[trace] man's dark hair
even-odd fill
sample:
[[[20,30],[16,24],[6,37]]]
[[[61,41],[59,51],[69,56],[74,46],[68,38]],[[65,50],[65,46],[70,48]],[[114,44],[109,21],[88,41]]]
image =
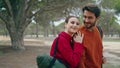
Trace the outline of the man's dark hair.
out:
[[[97,5],[90,3],[86,5],[85,5],[82,10],[84,12],[86,10],[94,13],[97,19],[98,16],[99,17],[101,12],[99,7]]]

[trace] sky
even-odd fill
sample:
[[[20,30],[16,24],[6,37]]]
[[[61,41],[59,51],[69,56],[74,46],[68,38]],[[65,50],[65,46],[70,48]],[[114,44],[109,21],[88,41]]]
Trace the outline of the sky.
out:
[[[65,21],[62,19],[60,21],[56,21],[54,22],[55,26],[57,26]]]
[[[118,22],[120,26],[120,13],[118,16],[114,16],[117,18],[116,22],[117,20],[117,24]]]

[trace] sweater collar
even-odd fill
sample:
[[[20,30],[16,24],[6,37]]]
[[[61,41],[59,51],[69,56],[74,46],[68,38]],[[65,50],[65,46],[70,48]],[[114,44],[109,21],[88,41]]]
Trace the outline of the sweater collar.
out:
[[[72,37],[70,35],[63,31],[63,32],[60,33],[59,36],[63,36],[65,38],[70,41],[71,39],[72,41]]]

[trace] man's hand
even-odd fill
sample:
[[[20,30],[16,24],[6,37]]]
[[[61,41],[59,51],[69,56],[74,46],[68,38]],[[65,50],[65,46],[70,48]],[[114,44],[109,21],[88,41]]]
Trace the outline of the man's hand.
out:
[[[103,57],[102,59],[102,63],[105,64],[107,62],[106,57]]]

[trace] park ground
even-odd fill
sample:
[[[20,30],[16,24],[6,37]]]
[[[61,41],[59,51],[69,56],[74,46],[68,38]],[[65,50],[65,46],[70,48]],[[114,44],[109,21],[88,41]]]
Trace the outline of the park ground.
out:
[[[26,50],[22,51],[13,50],[10,46],[10,41],[8,37],[1,37],[0,35],[0,68],[37,68],[36,61],[37,54],[38,55],[40,55],[46,53],[50,54],[49,53],[50,47],[52,43],[53,39],[54,38],[49,37],[51,38],[42,38],[44,37],[39,38],[35,39],[37,38],[32,39],[34,38],[30,39],[32,38],[27,38],[23,41],[25,41],[25,46]],[[120,41],[116,41],[112,40],[113,41],[109,40],[111,41],[103,41],[104,53],[103,51],[104,56],[108,59],[107,60],[106,64],[103,64],[103,68],[120,68]]]

